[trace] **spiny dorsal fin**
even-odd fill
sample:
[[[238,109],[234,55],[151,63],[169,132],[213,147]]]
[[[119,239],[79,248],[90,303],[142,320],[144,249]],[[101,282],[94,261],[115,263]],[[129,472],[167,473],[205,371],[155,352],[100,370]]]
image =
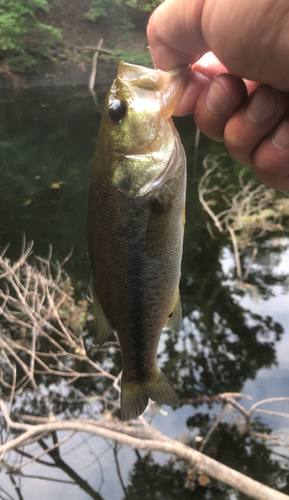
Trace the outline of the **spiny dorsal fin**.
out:
[[[96,292],[94,288],[93,293],[93,301],[94,315],[97,337],[97,339],[100,346],[105,342],[114,330],[110,325],[103,310]]]
[[[172,313],[170,315],[166,324],[166,327],[176,333],[177,333],[181,330],[182,324],[182,308],[179,293],[178,291]]]

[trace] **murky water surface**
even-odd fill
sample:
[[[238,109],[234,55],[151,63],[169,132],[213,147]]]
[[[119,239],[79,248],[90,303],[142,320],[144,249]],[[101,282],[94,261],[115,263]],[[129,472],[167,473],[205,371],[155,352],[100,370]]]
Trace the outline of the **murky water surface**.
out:
[[[289,396],[289,317],[287,279],[289,257],[287,232],[277,228],[254,239],[247,233],[241,256],[243,274],[248,270],[244,286],[237,275],[232,242],[228,232],[220,233],[199,201],[198,184],[204,172],[202,163],[205,156],[224,153],[223,146],[201,137],[197,152],[195,148],[195,127],[192,119],[188,117],[176,122],[186,149],[188,161],[188,182],[186,228],[181,287],[184,321],[180,336],[163,333],[160,348],[160,361],[165,372],[175,385],[182,404],[176,412],[166,407],[153,415],[153,424],[164,433],[177,438],[187,434],[187,442],[198,449],[224,406],[213,402],[207,403],[202,398],[226,392],[240,392],[253,398],[240,400],[246,409],[262,399]],[[24,233],[27,241],[34,240],[34,255],[47,256],[51,244],[54,260],[62,260],[73,250],[72,255],[64,267],[80,300],[89,287],[90,275],[86,243],[86,210],[90,167],[101,117],[101,107],[106,91],[105,87],[97,89],[100,106],[96,107],[86,89],[62,90],[56,93],[26,93],[2,96],[0,103],[0,217],[1,249],[10,242],[6,255],[13,261],[19,257]],[[148,455],[84,433],[77,433],[73,438],[62,445],[59,454],[46,455],[17,473],[11,474],[11,464],[17,466],[52,445],[52,439],[48,438],[6,455],[0,467],[0,499],[97,499],[101,500],[202,498],[213,499],[246,498],[238,493],[234,496],[227,487],[214,481],[202,487],[183,463],[174,461],[159,453]],[[204,452],[222,462],[288,494],[288,450],[258,438],[257,432],[276,435],[289,433],[288,418],[272,412],[289,413],[289,402],[280,401],[261,404],[263,412],[255,413],[254,434],[244,434],[244,417],[232,405],[227,405],[221,421],[204,447]],[[213,190],[207,197],[210,209],[217,213],[222,210],[230,191]],[[239,168],[227,157],[221,157],[222,167],[237,193]],[[20,412],[40,412],[39,408],[31,408],[24,389],[15,404]],[[60,396],[67,391],[66,381],[58,377],[47,390]],[[80,417],[84,414],[72,404],[67,408],[59,402],[58,412]],[[93,381],[79,380],[77,388],[90,397],[93,393]],[[115,368],[120,366],[120,354],[116,351],[112,357]],[[57,436],[60,441],[70,433],[60,431]],[[87,334],[87,342],[93,342],[93,329]],[[257,248],[254,261],[250,263],[253,249]],[[221,182],[217,176],[210,186]]]

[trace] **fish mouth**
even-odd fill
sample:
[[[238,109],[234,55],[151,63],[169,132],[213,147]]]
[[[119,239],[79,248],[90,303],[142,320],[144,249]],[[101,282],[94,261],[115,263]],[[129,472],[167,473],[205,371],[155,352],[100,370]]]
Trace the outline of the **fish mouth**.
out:
[[[155,90],[159,90],[164,80],[173,76],[178,75],[184,70],[180,67],[173,70],[167,72],[129,63],[123,62],[125,61],[120,61],[118,67],[118,77],[124,80],[135,83],[138,86],[147,87],[147,86],[152,88]]]
[[[128,86],[133,100],[135,93],[138,98],[140,91],[156,94],[160,104],[160,113],[166,118],[171,116],[177,107],[186,84],[187,79],[190,72],[190,67],[179,67],[171,71],[166,72],[158,69],[158,70],[128,63],[121,61],[119,62],[117,78],[121,80],[124,84]]]

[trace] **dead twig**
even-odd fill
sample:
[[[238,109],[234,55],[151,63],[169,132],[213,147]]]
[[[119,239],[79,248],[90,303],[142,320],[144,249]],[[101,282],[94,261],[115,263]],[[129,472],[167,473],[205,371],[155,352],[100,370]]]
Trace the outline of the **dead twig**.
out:
[[[219,157],[206,157],[203,163],[205,172],[199,182],[198,189],[200,201],[221,234],[229,233],[232,242],[238,280],[245,285],[258,252],[255,242],[269,232],[288,230],[283,225],[284,214],[287,210],[289,201],[287,197],[281,198],[276,196],[276,191],[265,186],[251,181],[243,182],[244,170],[240,172],[239,179],[240,189],[236,194],[236,188],[231,184],[227,169],[220,165]],[[251,245],[253,249],[249,262],[243,271],[241,257],[247,247]],[[212,208],[222,200],[228,207],[218,213]],[[210,235],[214,237],[211,228],[207,225]]]
[[[102,38],[99,41],[95,50],[96,50],[93,57],[92,64],[92,69],[89,81],[89,90],[94,100],[95,105],[97,108],[98,104],[97,96],[94,90],[96,74],[97,74],[97,62],[99,54],[100,51],[104,41]]]

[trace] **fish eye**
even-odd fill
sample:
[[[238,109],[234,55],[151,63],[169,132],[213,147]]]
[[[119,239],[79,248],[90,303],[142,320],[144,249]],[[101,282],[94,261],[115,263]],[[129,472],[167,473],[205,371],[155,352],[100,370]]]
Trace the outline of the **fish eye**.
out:
[[[124,118],[126,114],[127,110],[127,105],[124,101],[116,99],[109,105],[108,112],[109,116],[111,120],[117,123],[120,123]]]

